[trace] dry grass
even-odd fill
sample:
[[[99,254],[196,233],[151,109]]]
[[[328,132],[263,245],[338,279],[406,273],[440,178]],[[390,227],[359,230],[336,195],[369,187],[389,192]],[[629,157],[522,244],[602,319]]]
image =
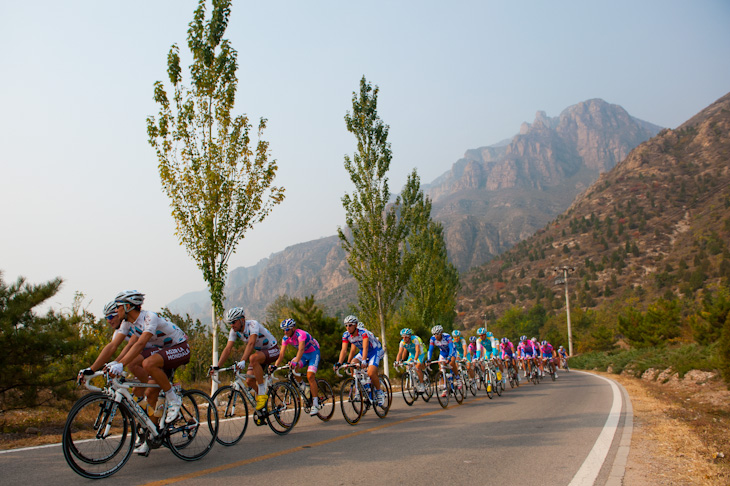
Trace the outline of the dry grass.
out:
[[[624,485],[730,485],[730,441],[730,393],[720,381],[714,381],[701,385],[675,380],[662,384],[652,381],[646,381],[627,376],[621,376],[598,373],[620,382],[626,389],[631,397],[634,414],[634,428]]]

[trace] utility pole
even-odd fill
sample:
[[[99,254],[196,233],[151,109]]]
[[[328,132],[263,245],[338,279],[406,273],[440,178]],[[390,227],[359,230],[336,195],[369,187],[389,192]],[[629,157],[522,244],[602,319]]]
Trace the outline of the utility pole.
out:
[[[555,267],[554,272],[560,275],[554,279],[555,285],[564,284],[565,286],[566,311],[567,315],[567,329],[568,333],[569,355],[572,356],[573,354],[572,337],[571,322],[568,287],[568,273],[576,271],[574,267],[566,266]]]
[[[484,319],[485,325],[484,327],[486,332],[488,330],[487,327],[487,315],[486,313],[482,315],[482,318]]]

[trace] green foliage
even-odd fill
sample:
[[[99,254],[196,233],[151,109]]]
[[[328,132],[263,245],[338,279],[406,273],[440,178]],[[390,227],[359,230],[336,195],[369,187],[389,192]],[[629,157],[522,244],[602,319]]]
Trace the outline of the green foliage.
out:
[[[75,380],[78,370],[82,367],[81,358],[95,342],[91,335],[99,328],[92,315],[79,309],[76,304],[68,315],[49,310],[44,316],[37,315],[33,310],[57,293],[62,282],[60,278],[40,285],[29,285],[22,276],[13,285],[7,285],[0,274],[0,369],[0,412],[10,409],[30,407],[48,402],[53,399],[69,397],[75,388]]]
[[[660,299],[650,306],[645,313],[633,307],[626,308],[623,314],[618,316],[618,328],[632,346],[641,347],[650,347],[672,342],[679,337],[681,332],[680,311],[679,302]]]
[[[277,166],[275,161],[269,160],[268,143],[260,138],[267,124],[264,118],[259,121],[257,145],[252,148],[250,142],[252,125],[246,115],[232,116],[237,88],[237,52],[223,36],[228,25],[231,0],[214,1],[210,19],[205,20],[206,0],[200,0],[188,30],[188,46],[194,62],[190,67],[191,89],[183,85],[178,46],[173,45],[168,55],[168,75],[175,92],[171,101],[162,82],[155,82],[154,98],[160,107],[159,118],[147,117],[149,142],[156,152],[163,189],[170,199],[179,239],[201,270],[210,290],[215,318],[222,315],[228,259],[247,230],[265,218],[274,206],[283,200],[284,189],[273,186]]]
[[[434,325],[439,324],[450,329],[455,319],[456,294],[459,288],[459,272],[448,260],[442,225],[430,219],[430,201],[426,200],[428,207],[422,214],[426,219],[414,227],[408,238],[410,250],[415,257],[415,262],[406,289],[404,301],[399,312],[401,320],[410,324],[395,327],[407,327],[427,331]]]
[[[698,314],[691,316],[689,320],[694,340],[702,345],[707,345],[717,341],[721,336],[723,328],[727,320],[730,316],[730,293],[727,287],[721,286],[714,292],[708,292],[703,296],[702,305],[702,309]]]
[[[679,374],[680,378],[689,371],[693,369],[712,371],[718,367],[717,353],[715,347],[703,346],[694,343],[675,346],[661,346],[630,349],[606,353],[602,352],[592,352],[571,358],[570,364],[572,368],[606,371],[610,368],[613,373],[620,374],[626,370],[630,371],[634,376],[639,377],[647,370],[651,368],[662,370],[670,368]]]

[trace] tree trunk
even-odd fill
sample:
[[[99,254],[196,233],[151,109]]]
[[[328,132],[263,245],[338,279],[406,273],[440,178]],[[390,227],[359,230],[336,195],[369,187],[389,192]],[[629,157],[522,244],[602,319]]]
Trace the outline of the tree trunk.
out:
[[[212,303],[212,322],[211,326],[212,338],[212,363],[214,366],[217,365],[219,357],[218,354],[218,342],[217,323],[216,316],[215,307]],[[217,391],[218,387],[218,383],[211,379],[211,396]],[[217,372],[216,377],[217,379]]]

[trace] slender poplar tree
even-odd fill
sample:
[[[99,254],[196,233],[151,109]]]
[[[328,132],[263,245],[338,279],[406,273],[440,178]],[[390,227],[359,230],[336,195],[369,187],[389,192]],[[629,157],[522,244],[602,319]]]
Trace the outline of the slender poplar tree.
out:
[[[417,218],[417,209],[422,206],[423,194],[420,188],[420,181],[415,170],[409,176],[403,192],[389,205],[390,195],[386,174],[389,169],[392,156],[390,145],[387,140],[389,129],[377,115],[377,100],[379,88],[373,88],[363,75],[359,93],[353,93],[352,110],[345,115],[346,128],[357,138],[357,149],[352,159],[346,154],[344,164],[355,187],[353,194],[346,194],[341,200],[346,211],[347,235],[342,228],[338,228],[338,235],[346,252],[350,272],[359,284],[358,293],[359,312],[366,322],[377,321],[380,325],[380,339],[385,349],[384,369],[388,374],[388,352],[385,335],[388,320],[392,315],[408,281],[414,258],[407,250],[406,242],[412,222]]]
[[[172,99],[168,98],[164,84],[159,81],[154,84],[154,98],[160,107],[159,118],[147,117],[148,140],[157,153],[160,177],[163,189],[170,199],[179,239],[201,270],[209,288],[212,306],[213,362],[217,362],[217,322],[222,315],[228,260],[247,231],[267,216],[274,206],[284,199],[284,189],[273,185],[277,168],[276,160],[269,160],[269,143],[261,139],[267,120],[259,119],[258,141],[254,147],[250,147],[252,126],[246,115],[232,116],[237,88],[237,52],[223,36],[227,28],[231,11],[231,0],[213,0],[210,18],[206,20],[206,0],[200,0],[189,27],[187,42],[193,61],[190,67],[191,88],[184,86],[178,46],[174,44],[168,53],[168,76],[174,92]]]

